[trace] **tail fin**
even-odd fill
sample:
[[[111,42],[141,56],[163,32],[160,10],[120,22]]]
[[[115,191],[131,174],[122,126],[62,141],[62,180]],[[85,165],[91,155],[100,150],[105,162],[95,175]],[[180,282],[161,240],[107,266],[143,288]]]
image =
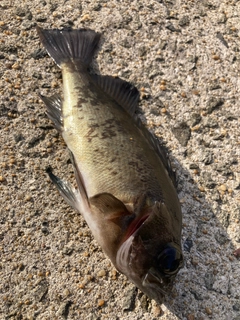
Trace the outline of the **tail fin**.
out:
[[[41,41],[43,45],[46,49],[48,53],[53,59],[60,68],[61,64],[70,60],[74,60],[78,62],[87,66],[91,63],[93,57],[97,49],[101,34],[89,29],[63,30],[54,29],[50,30],[41,29],[41,28],[37,26],[37,31]]]

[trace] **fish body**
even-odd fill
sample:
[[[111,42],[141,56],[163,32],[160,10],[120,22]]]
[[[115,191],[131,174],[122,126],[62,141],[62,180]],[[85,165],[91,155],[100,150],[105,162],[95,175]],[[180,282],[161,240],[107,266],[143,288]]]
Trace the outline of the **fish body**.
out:
[[[135,115],[139,94],[137,89],[125,81],[109,76],[93,75],[88,72],[88,68],[97,49],[100,38],[100,34],[92,30],[81,29],[75,30],[44,30],[37,27],[38,33],[42,42],[49,54],[61,69],[63,78],[63,100],[57,95],[42,98],[47,108],[47,114],[61,133],[70,152],[78,187],[75,191],[70,184],[60,179],[50,172],[49,175],[66,201],[83,215],[97,241],[119,271],[123,273],[151,298],[160,301],[163,293],[165,284],[174,277],[182,265],[181,237],[182,219],[181,209],[175,187],[174,175],[165,152],[155,137],[149,132]]]

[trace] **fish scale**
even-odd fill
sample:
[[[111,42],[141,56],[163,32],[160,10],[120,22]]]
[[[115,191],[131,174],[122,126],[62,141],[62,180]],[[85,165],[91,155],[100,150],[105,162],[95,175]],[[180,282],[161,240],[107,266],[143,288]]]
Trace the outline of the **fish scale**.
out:
[[[158,141],[144,126],[135,113],[139,96],[138,90],[126,81],[109,76],[93,75],[89,74],[88,69],[98,45],[100,34],[92,30],[81,29],[75,30],[42,30],[38,26],[37,30],[41,40],[50,55],[62,70],[63,80],[63,101],[57,94],[50,97],[41,97],[46,106],[48,115],[62,135],[70,152],[78,188],[74,189],[69,183],[57,177],[49,170],[49,176],[58,189],[60,193],[69,204],[83,215],[95,238],[117,269],[124,274],[141,290],[160,303],[169,285],[183,264],[181,244],[182,214],[175,186],[175,177],[165,151]]]
[[[106,192],[114,194],[117,198],[124,202],[132,202],[143,192],[147,192],[146,188],[150,185],[154,196],[159,197],[162,193],[154,168],[160,162],[155,153],[146,143],[143,139],[139,139],[139,130],[133,122],[132,118],[114,101],[108,101],[108,97],[100,97],[96,85],[86,85],[87,71],[83,69],[81,73],[77,70],[68,69],[62,66],[63,72],[64,101],[62,109],[63,119],[63,136],[68,147],[74,155],[78,166],[83,176],[87,193],[89,197],[93,196],[101,192]],[[115,161],[108,161],[109,157]],[[151,159],[156,163],[151,164]],[[147,154],[144,154],[144,150],[147,150]],[[93,175],[96,179],[90,179]],[[128,173],[125,175],[121,174],[124,172]]]

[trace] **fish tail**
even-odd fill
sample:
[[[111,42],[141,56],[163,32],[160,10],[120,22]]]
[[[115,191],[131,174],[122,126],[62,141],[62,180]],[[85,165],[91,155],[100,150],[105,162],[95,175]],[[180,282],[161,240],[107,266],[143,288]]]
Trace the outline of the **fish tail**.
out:
[[[54,29],[50,30],[43,29],[37,26],[37,31],[41,41],[43,45],[46,49],[48,53],[53,59],[60,68],[62,64],[71,61],[77,64],[82,64],[86,66],[86,67],[90,64],[97,49],[101,34],[89,29],[79,29],[75,30],[69,29],[62,30]]]

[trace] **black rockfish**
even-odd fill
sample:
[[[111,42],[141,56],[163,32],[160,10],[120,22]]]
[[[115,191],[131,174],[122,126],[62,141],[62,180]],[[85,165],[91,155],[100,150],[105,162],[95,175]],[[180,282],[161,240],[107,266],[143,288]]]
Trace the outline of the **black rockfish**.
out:
[[[181,243],[182,215],[179,201],[174,184],[174,175],[169,162],[163,149],[156,138],[147,130],[135,114],[139,96],[138,90],[127,82],[110,76],[93,75],[88,72],[88,68],[97,49],[100,38],[100,34],[92,30],[81,29],[75,30],[44,30],[38,27],[37,30],[42,43],[51,57],[62,70],[63,82],[63,100],[57,95],[42,98],[47,108],[47,114],[61,133],[70,151],[78,187],[77,191],[66,182],[49,173],[50,177],[66,201],[83,215],[96,239],[117,269],[124,274],[139,288],[150,297],[160,302],[164,291],[164,287],[177,273],[182,266],[183,262]]]

